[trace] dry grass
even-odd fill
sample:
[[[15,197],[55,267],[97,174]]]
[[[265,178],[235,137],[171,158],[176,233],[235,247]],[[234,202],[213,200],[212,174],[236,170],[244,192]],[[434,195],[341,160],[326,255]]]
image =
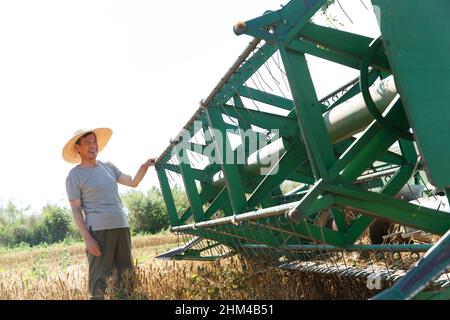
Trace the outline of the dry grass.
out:
[[[214,262],[184,261],[166,261],[153,258],[154,256],[176,246],[178,239],[174,234],[152,236],[133,237],[133,256],[136,262],[136,266],[132,275],[128,275],[123,289],[117,290],[112,278],[105,298],[112,299],[175,299],[179,300],[190,299],[317,299],[365,299],[374,295],[375,291],[369,291],[361,280],[351,280],[341,279],[337,276],[324,276],[277,269],[270,265],[257,260],[245,260],[236,256]],[[57,245],[44,248],[13,250],[0,255],[0,299],[87,299],[87,264],[83,244],[73,244],[71,245]]]
[[[0,256],[0,299],[87,299],[87,261],[84,246],[81,242],[69,245],[59,244],[46,247],[20,248],[8,250],[2,249]],[[133,238],[133,252],[138,268],[146,261],[150,261],[152,257],[174,246],[177,242],[177,237],[172,234],[164,234],[149,236],[138,236]]]
[[[149,299],[156,300],[163,299],[188,300],[197,299],[218,299],[222,300],[233,299],[243,300],[250,299],[299,299],[298,293],[291,290],[296,286],[293,282],[289,280],[288,273],[254,262],[246,262],[236,257],[226,259],[214,262],[173,261],[160,264],[150,264],[136,268],[134,274],[128,278],[126,289],[121,291],[115,290],[109,290],[108,297],[112,299]]]
[[[177,237],[171,234],[155,236],[142,236],[133,238],[133,256],[136,262],[134,273],[126,278],[124,290],[115,290],[114,279],[110,279],[110,285],[106,297],[110,299],[290,299],[299,297],[291,291],[295,284],[288,280],[285,273],[258,263],[241,260],[235,257],[213,262],[183,261],[166,261],[154,259],[154,256],[177,245]],[[83,244],[49,246],[45,248],[27,248],[3,253],[0,257],[0,299],[87,299],[87,265]]]

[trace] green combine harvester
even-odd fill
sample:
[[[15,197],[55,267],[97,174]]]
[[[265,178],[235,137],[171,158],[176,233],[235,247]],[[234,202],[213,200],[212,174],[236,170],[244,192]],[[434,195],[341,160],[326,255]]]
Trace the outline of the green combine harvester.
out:
[[[202,101],[192,117],[157,160],[156,169],[173,231],[181,235],[186,243],[158,257],[166,259],[215,260],[238,254],[252,258],[271,261],[276,267],[306,272],[330,274],[367,279],[367,285],[379,289],[372,299],[450,299],[450,208],[450,149],[446,143],[450,136],[450,23],[447,16],[450,11],[450,2],[446,0],[429,2],[416,0],[372,0],[372,8],[376,14],[381,36],[376,39],[315,24],[311,18],[330,3],[325,0],[292,0],[277,11],[268,11],[261,16],[234,26],[235,35],[248,35],[254,38],[206,99]],[[311,72],[308,57],[320,58],[323,66],[338,65],[357,70],[359,76],[336,87],[330,94],[320,98]],[[180,211],[171,190],[182,183],[190,205],[189,209]],[[372,262],[367,266],[358,263],[358,256]],[[329,71],[328,77],[339,78],[340,74]]]

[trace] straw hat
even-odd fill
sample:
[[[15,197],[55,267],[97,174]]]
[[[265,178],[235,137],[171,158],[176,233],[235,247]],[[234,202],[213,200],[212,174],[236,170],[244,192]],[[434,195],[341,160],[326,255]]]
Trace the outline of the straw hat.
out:
[[[75,144],[80,137],[89,132],[94,132],[97,138],[98,148],[98,153],[105,147],[109,140],[112,135],[112,130],[108,128],[96,128],[94,129],[81,129],[76,131],[73,136],[65,145],[62,151],[62,156],[65,161],[71,163],[81,163],[81,158],[76,149]]]

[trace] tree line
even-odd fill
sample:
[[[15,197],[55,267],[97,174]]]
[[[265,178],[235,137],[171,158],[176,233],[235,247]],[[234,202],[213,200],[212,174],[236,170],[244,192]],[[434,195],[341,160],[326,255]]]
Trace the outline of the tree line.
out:
[[[32,246],[42,244],[50,244],[63,241],[81,241],[82,237],[73,221],[71,211],[68,206],[62,206],[50,203],[43,207],[41,213],[35,214],[26,214],[30,207],[24,208],[20,208],[10,200],[5,206],[0,206],[0,246],[15,247],[21,245]],[[132,234],[145,233],[157,233],[168,228],[169,224],[167,212],[161,192],[158,188],[154,187],[145,193],[141,191],[130,190],[121,195],[123,206],[128,215],[128,220]],[[189,207],[185,193],[177,186],[173,191],[173,196],[181,213]]]

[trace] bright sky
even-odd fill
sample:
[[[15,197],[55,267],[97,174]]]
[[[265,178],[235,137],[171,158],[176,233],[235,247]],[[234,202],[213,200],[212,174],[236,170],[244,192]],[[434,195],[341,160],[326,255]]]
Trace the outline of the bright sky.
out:
[[[78,128],[108,126],[114,132],[109,144],[97,159],[113,161],[124,173],[134,175],[142,162],[161,153],[198,107],[200,100],[206,97],[251,40],[248,36],[236,36],[232,29],[235,22],[248,20],[261,15],[267,10],[276,10],[288,0],[197,0],[193,1],[93,0],[16,0],[0,2],[0,145],[1,149],[0,176],[0,207],[10,199],[23,208],[30,204],[36,212],[48,202],[66,205],[65,179],[72,166],[63,161],[60,150]],[[145,190],[158,183],[155,171],[151,169],[138,189]],[[349,8],[348,1],[342,0],[341,3]],[[122,193],[129,188],[120,187]],[[361,3],[358,10],[364,9]]]

